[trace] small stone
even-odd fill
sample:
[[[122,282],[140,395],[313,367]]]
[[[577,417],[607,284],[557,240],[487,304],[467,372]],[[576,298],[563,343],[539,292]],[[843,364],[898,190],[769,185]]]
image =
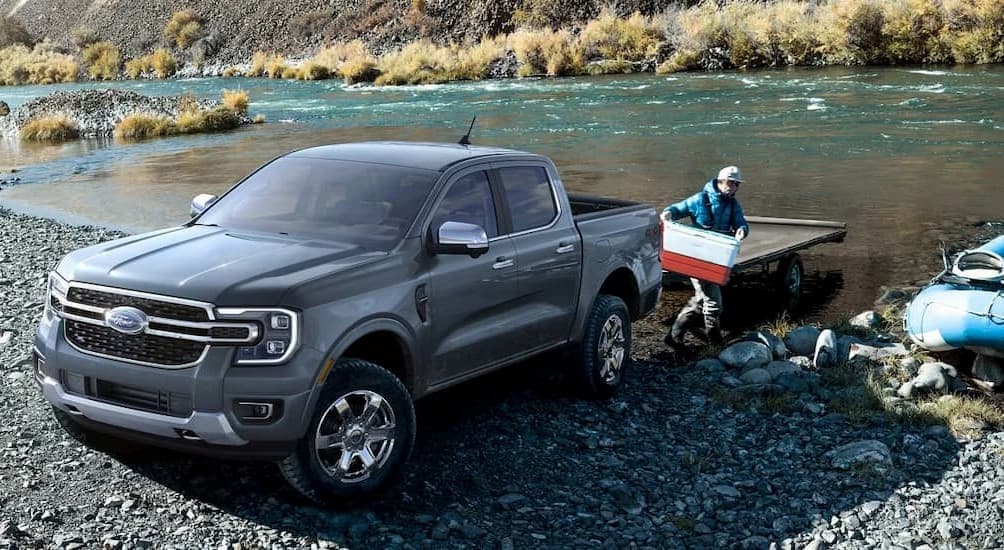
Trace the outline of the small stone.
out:
[[[505,509],[509,509],[513,508],[515,504],[525,499],[526,497],[520,494],[511,494],[513,493],[502,496],[498,499],[498,503]]]
[[[829,451],[825,456],[830,460],[833,467],[843,469],[848,469],[858,464],[867,463],[878,463],[884,465],[892,465],[891,453],[885,444],[876,440],[863,440],[844,445]]]
[[[728,347],[720,354],[719,358],[727,367],[743,370],[758,368],[762,368],[768,364],[772,358],[771,353],[767,346],[759,342],[739,342]]]
[[[741,493],[734,487],[727,485],[719,485],[714,487],[715,492],[723,496],[730,498],[735,498],[737,499],[741,497]]]

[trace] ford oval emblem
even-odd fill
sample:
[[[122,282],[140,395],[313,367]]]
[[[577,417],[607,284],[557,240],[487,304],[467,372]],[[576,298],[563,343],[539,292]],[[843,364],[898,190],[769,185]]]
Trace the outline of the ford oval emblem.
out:
[[[142,311],[134,307],[126,306],[120,306],[106,311],[105,316],[106,325],[120,333],[132,335],[140,334],[146,330],[149,321],[147,315]]]

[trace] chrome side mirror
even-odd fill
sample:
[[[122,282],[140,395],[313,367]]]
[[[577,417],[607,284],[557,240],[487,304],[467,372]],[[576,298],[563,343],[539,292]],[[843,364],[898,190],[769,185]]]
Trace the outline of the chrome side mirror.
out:
[[[209,194],[200,194],[192,199],[190,207],[190,217],[195,217],[201,214],[201,213],[218,199],[217,195]]]
[[[432,243],[432,252],[444,254],[462,254],[477,257],[487,252],[489,248],[489,242],[485,229],[475,224],[447,221],[440,226]]]

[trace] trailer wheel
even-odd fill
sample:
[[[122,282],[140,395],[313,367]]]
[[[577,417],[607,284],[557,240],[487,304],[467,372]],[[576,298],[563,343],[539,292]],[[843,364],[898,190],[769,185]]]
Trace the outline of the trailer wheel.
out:
[[[803,263],[797,253],[780,260],[776,274],[776,288],[782,299],[782,303],[786,312],[793,312],[799,306],[802,284],[804,277],[804,270]]]

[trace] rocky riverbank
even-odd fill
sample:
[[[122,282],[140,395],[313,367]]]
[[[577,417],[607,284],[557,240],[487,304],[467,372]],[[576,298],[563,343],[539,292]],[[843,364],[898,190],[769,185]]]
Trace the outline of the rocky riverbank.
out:
[[[666,311],[634,326],[636,363],[621,391],[609,402],[580,401],[568,392],[557,357],[548,357],[431,397],[419,404],[417,449],[401,485],[373,502],[323,510],[299,500],[271,464],[221,462],[106,442],[97,450],[81,446],[59,428],[32,381],[27,364],[34,326],[42,310],[46,275],[65,252],[119,235],[108,230],[70,226],[0,210],[0,457],[0,548],[206,548],[294,547],[511,548],[582,546],[676,548],[858,547],[862,546],[966,548],[1000,544],[1004,501],[1004,434],[989,424],[971,426],[960,436],[933,419],[910,421],[881,409],[851,409],[838,406],[862,387],[856,377],[923,356],[913,353],[887,361],[866,350],[894,347],[896,340],[875,315],[864,316],[833,335],[830,357],[819,343],[830,341],[808,327],[789,332],[784,340],[763,334],[726,350],[716,359],[669,356],[661,345]],[[842,363],[845,353],[863,356],[851,370],[819,363],[831,357]],[[882,394],[893,402],[896,388]]]

